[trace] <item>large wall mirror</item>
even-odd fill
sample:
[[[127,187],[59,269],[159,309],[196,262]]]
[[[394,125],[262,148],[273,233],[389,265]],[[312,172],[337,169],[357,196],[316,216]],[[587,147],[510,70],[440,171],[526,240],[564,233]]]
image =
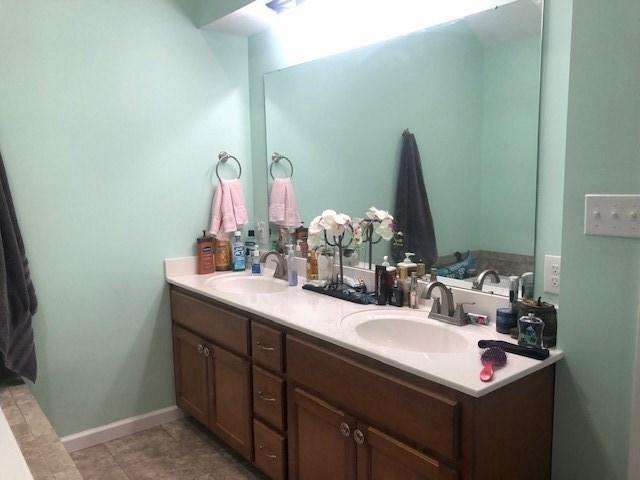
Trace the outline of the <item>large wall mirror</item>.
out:
[[[372,206],[394,212],[403,133],[407,128],[416,138],[438,249],[438,268],[469,260],[465,276],[469,279],[486,268],[496,268],[504,277],[532,271],[534,251],[541,51],[542,6],[540,1],[521,0],[459,20],[373,45],[269,73],[264,76],[268,169],[273,151],[288,156],[294,167],[293,182],[302,219],[307,226],[312,218],[329,208],[358,217]],[[379,263],[390,247],[383,241],[374,248],[373,263]],[[288,164],[280,164],[270,170],[276,177],[288,175]]]

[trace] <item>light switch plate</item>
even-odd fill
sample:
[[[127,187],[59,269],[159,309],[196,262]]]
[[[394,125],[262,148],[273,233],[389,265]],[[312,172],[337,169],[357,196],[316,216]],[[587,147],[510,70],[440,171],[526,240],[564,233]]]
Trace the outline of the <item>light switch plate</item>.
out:
[[[640,238],[640,194],[586,194],[585,199],[585,234],[634,238]]]
[[[560,290],[561,262],[561,256],[545,255],[544,268],[544,291],[547,293],[559,294]]]

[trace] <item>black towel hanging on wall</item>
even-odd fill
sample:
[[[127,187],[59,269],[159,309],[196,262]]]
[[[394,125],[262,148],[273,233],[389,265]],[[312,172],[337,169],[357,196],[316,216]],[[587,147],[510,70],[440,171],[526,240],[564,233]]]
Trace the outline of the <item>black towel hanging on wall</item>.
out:
[[[403,246],[392,246],[392,255],[396,262],[402,261],[405,252],[412,252],[422,259],[429,268],[436,263],[438,256],[435,232],[423,175],[420,155],[414,135],[406,128],[402,135],[402,145],[395,200],[394,218],[397,230],[403,233]]]
[[[3,161],[0,153],[0,372],[9,372],[35,382],[37,374],[37,366],[32,325],[32,317],[37,309],[37,300],[31,278],[23,241],[19,227]]]

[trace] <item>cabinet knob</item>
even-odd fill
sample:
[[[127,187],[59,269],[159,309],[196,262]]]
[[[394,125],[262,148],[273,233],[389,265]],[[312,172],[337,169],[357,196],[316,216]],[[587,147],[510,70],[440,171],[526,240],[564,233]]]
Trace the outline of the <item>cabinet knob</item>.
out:
[[[203,352],[203,353],[205,357],[209,357],[210,355],[210,349],[208,347],[204,347]]]
[[[204,349],[203,345],[202,344],[198,344],[197,346],[197,350],[199,354],[202,354]]]
[[[264,456],[270,459],[277,459],[277,455],[266,453],[268,452],[264,451],[264,446],[260,444],[258,447],[258,448]]]
[[[365,437],[362,431],[358,429],[357,428],[354,432],[354,439],[355,443],[359,445],[363,445],[364,443]]]
[[[341,435],[345,437],[349,437],[350,433],[350,426],[345,422],[341,422],[339,427]]]
[[[268,346],[263,345],[260,341],[256,341],[256,346],[260,349],[264,351],[274,351],[275,349],[274,347]]]

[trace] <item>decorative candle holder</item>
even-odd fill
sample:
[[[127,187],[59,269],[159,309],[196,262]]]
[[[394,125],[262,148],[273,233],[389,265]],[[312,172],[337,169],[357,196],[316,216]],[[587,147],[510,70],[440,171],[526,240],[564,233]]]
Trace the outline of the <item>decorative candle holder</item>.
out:
[[[368,268],[371,269],[372,265],[373,245],[380,243],[384,239],[379,235],[377,235],[377,239],[374,240],[375,233],[374,232],[374,224],[382,222],[377,219],[372,219],[366,218],[361,221],[362,229],[362,242],[368,244]]]
[[[349,247],[353,243],[354,237],[354,233],[352,225],[347,225],[347,226],[351,233],[349,241],[345,243],[345,236],[347,232],[347,228],[345,228],[343,232],[338,235],[332,235],[333,241],[330,241],[326,229],[324,232],[324,239],[327,246],[333,247],[337,248],[339,257],[339,273],[337,282],[339,286],[344,284],[343,277],[343,253],[344,249]]]

